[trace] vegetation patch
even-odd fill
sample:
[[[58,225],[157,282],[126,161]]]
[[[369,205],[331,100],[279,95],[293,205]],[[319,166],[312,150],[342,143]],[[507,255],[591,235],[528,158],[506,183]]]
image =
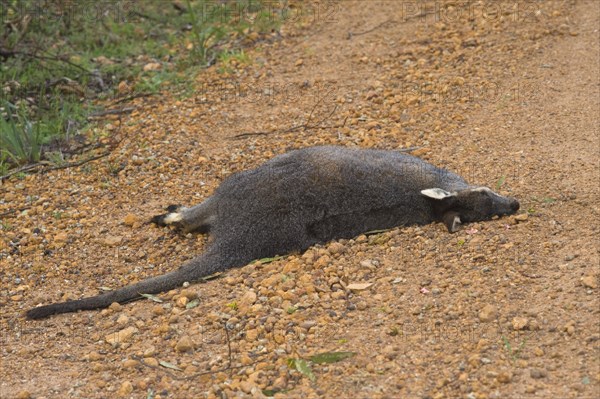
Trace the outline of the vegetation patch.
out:
[[[106,104],[126,102],[137,97],[153,95],[166,88],[186,95],[194,92],[191,76],[220,61],[225,71],[231,63],[251,63],[244,50],[256,43],[277,38],[283,12],[276,3],[260,1],[221,1],[199,0],[173,1],[151,0],[118,0],[91,2],[75,2],[63,0],[2,0],[0,38],[0,177],[10,169],[42,162],[57,164],[90,149],[98,138],[90,134],[90,127],[106,114],[102,109]]]

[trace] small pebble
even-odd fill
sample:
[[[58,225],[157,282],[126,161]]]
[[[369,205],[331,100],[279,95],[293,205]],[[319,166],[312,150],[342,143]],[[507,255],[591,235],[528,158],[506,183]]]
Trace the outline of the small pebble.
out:
[[[246,331],[246,341],[251,342],[256,341],[256,340],[258,337],[258,331],[255,329],[251,329]]]
[[[522,330],[526,328],[529,322],[530,321],[526,318],[522,317],[516,317],[512,319],[512,326],[514,330]]]
[[[122,310],[122,305],[116,302],[113,302],[109,307],[109,309],[115,312],[118,312]]]
[[[127,215],[126,215],[123,221],[123,223],[127,226],[132,226],[138,221],[138,217],[134,214],[129,214]]]
[[[248,394],[250,394],[255,386],[256,385],[247,380],[245,380],[240,382],[240,387],[242,391]]]
[[[117,396],[122,397],[126,397],[130,395],[133,391],[133,387],[132,383],[128,381],[124,381],[117,392]]]
[[[30,399],[31,397],[31,393],[27,390],[22,390],[18,392],[16,398],[19,399]]]
[[[241,313],[247,313],[250,307],[255,303],[257,299],[257,294],[253,291],[249,290],[239,299],[241,300],[237,301],[238,309]]]
[[[185,296],[180,296],[176,301],[176,306],[180,308],[185,308],[188,303],[189,303],[189,299]]]
[[[156,358],[152,357],[149,357],[144,360],[144,364],[145,364],[152,367],[157,367],[159,364],[158,360]]]
[[[494,320],[496,316],[496,307],[492,305],[488,304],[486,304],[480,311],[478,315],[480,321],[485,323],[490,322]]]
[[[543,349],[542,349],[538,347],[537,347],[535,348],[534,349],[534,354],[539,357],[544,355],[544,353]]]
[[[510,372],[504,371],[500,373],[499,373],[497,377],[498,382],[503,383],[507,383],[511,382],[512,378],[512,373]]]
[[[535,379],[539,379],[547,377],[547,372],[545,369],[533,368],[531,369],[530,370],[530,376]]]
[[[190,288],[186,288],[181,291],[181,295],[182,297],[186,297],[190,301],[195,299],[198,298],[198,294],[196,290]]]
[[[175,349],[179,352],[187,352],[193,350],[194,346],[193,342],[189,336],[185,335],[185,336],[181,337],[177,343],[176,344]]]
[[[117,324],[122,325],[124,325],[128,323],[129,322],[129,318],[127,315],[123,314],[121,314],[117,319]]]
[[[92,352],[90,352],[87,356],[87,360],[92,361],[97,361],[103,358],[104,357],[97,352],[95,351]]]
[[[346,247],[342,244],[338,242],[334,242],[329,245],[328,249],[331,255],[342,254],[346,252]]]
[[[151,345],[144,350],[143,355],[146,358],[154,356],[156,353],[156,347],[152,345]]]
[[[65,242],[68,240],[68,236],[66,233],[62,232],[54,236],[54,241],[60,243]]]
[[[240,358],[240,361],[242,365],[249,365],[253,363],[253,361],[251,357],[250,357],[246,354],[242,354]]]
[[[524,214],[519,214],[514,216],[515,220],[519,222],[527,221],[528,219],[528,214],[526,213],[522,213]]]
[[[285,376],[281,376],[277,378],[276,378],[273,383],[273,388],[276,390],[283,390],[286,388],[287,384],[287,379]]]
[[[103,244],[109,247],[117,246],[118,245],[122,243],[123,239],[123,237],[119,236],[107,236],[102,242]]]
[[[597,279],[596,276],[592,275],[588,275],[581,278],[582,285],[588,288],[590,288],[594,289],[598,287]]]
[[[134,327],[128,327],[117,332],[106,335],[105,338],[106,342],[112,345],[115,345],[129,341],[134,334],[138,332],[138,329]]]
[[[152,313],[157,316],[166,314],[165,313],[165,310],[163,306],[159,305],[156,305],[152,307]]]
[[[133,368],[137,367],[140,363],[136,360],[134,359],[128,359],[123,362],[123,367],[126,368]]]

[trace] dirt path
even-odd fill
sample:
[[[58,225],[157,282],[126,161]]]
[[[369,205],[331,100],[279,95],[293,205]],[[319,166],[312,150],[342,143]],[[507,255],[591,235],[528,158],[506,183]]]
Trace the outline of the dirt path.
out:
[[[304,20],[283,26],[283,39],[249,53],[254,62],[222,74],[216,66],[195,79],[199,94],[191,98],[140,99],[132,116],[112,132],[124,140],[111,157],[85,167],[7,181],[1,187],[0,214],[9,209],[28,207],[27,212],[6,216],[0,240],[1,332],[0,397],[46,398],[63,397],[106,398],[260,397],[265,389],[279,392],[275,397],[406,398],[595,398],[600,396],[599,226],[600,2],[507,2],[483,9],[479,2],[466,9],[449,9],[438,1],[416,11],[409,2],[350,2],[304,15]],[[21,312],[36,304],[94,294],[102,287],[118,287],[171,269],[202,251],[205,236],[178,236],[142,223],[168,203],[195,203],[208,196],[226,175],[258,164],[285,150],[318,144],[387,148],[419,147],[415,154],[521,199],[523,215],[468,226],[458,234],[449,235],[441,225],[413,227],[326,245],[264,265],[252,265],[228,272],[219,279],[162,295],[163,303],[139,302],[101,311],[57,316],[41,322],[24,321]],[[312,365],[315,381],[288,367],[288,358],[305,358],[324,351],[353,351],[356,356],[330,365]],[[361,292],[345,292],[347,283],[373,283]],[[176,365],[181,371],[161,366],[159,361]],[[198,305],[186,310],[197,294]]]

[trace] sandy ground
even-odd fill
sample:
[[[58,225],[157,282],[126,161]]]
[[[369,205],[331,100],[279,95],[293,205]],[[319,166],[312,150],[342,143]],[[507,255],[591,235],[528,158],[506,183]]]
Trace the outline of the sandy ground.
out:
[[[80,167],[7,180],[0,187],[1,343],[0,398],[129,398],[260,397],[273,393],[280,398],[600,398],[599,211],[599,47],[600,1],[478,2],[454,9],[438,1],[414,8],[416,2],[368,1],[307,7],[303,16],[284,25],[281,40],[262,43],[248,52],[253,62],[220,72],[217,65],[189,82],[198,86],[197,94],[187,99],[170,93],[134,101],[135,111],[126,118],[112,120],[105,130],[120,142],[110,156]],[[267,264],[255,264],[227,272],[216,279],[160,295],[163,302],[142,301],[104,310],[56,316],[42,321],[25,321],[23,311],[39,304],[96,294],[103,287],[115,288],[170,270],[202,251],[206,238],[147,226],[143,223],[170,203],[195,204],[208,196],[223,178],[290,149],[319,144],[388,148],[418,147],[413,153],[522,201],[519,215],[466,226],[458,234],[449,234],[441,224],[407,228],[331,243]],[[311,364],[311,355],[332,351],[355,351],[355,356],[332,364]],[[289,366],[289,359],[307,359],[315,380]],[[373,284],[360,292],[346,289],[352,282]]]

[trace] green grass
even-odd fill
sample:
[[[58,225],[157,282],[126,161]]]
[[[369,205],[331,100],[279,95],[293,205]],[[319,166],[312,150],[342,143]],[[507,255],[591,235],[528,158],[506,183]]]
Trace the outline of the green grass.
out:
[[[41,148],[45,138],[43,124],[39,122],[37,123],[29,121],[24,113],[25,112],[8,103],[1,109],[3,114],[0,120],[0,161],[3,165],[12,163],[17,164],[25,162],[39,162],[41,155]]]
[[[234,62],[238,65],[249,65],[252,61],[248,55],[243,50],[231,50],[225,51],[219,54],[218,58],[220,66],[218,70],[222,73],[231,73],[233,69],[232,66]]]
[[[293,306],[291,306],[287,308],[286,311],[288,314],[292,314],[296,312],[297,311],[297,307]]]
[[[504,345],[505,350],[507,353],[511,358],[513,362],[517,360],[520,356],[521,352],[525,345],[527,341],[525,340],[522,341],[516,350],[512,348],[512,346],[509,340],[504,336],[500,337],[502,338]]]
[[[193,93],[192,78],[213,62],[230,65],[233,59],[239,64],[251,63],[243,48],[251,44],[246,38],[265,34],[280,28],[281,18],[271,2],[252,0],[213,1],[209,0],[186,0],[176,3],[159,0],[117,0],[106,2],[69,2],[62,0],[3,0],[0,12],[0,49],[4,55],[0,60],[0,143],[3,149],[0,155],[0,173],[4,174],[8,169],[45,160],[52,162],[66,162],[60,151],[56,151],[56,143],[89,131],[87,116],[94,111],[94,102],[126,96],[117,90],[119,82],[126,82],[131,89],[126,95],[153,93],[169,90],[185,96]],[[156,70],[143,69],[149,64],[160,64]]]
[[[10,231],[13,230],[13,226],[8,222],[3,222],[5,221],[0,220],[0,230],[6,231]]]
[[[500,177],[496,183],[496,190],[499,190],[504,183],[506,179],[506,175],[505,177],[504,175]]]

